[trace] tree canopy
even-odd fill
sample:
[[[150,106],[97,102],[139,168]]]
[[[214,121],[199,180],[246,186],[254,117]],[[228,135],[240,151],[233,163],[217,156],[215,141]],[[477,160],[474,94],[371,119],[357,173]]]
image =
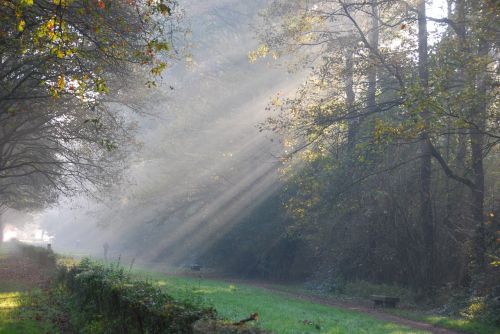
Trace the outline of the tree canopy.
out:
[[[176,5],[174,1],[46,0],[1,0],[0,5],[0,163],[1,205],[5,207],[41,207],[56,200],[62,194],[69,196],[84,191],[91,192],[111,184],[119,177],[127,147],[132,147],[133,128],[124,116],[124,109],[137,106],[125,97],[124,93],[142,85],[154,86],[157,79],[167,67],[168,62],[179,57],[174,45],[181,23],[182,13],[176,11]]]

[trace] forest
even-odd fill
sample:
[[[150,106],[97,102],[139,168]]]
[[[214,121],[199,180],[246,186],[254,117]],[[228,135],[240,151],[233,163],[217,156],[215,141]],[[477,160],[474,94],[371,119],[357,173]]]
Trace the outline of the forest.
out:
[[[500,5],[496,0],[0,0],[0,333],[486,333],[500,333]]]

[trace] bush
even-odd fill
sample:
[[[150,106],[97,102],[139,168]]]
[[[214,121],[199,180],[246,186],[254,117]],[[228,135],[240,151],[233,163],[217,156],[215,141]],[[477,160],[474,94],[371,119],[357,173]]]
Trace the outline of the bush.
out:
[[[201,319],[215,317],[215,310],[203,308],[188,302],[178,302],[155,287],[150,282],[140,281],[133,281],[123,268],[115,265],[106,265],[93,262],[88,259],[83,259],[78,265],[68,268],[62,267],[59,276],[59,282],[68,295],[71,304],[72,314],[72,323],[86,333],[193,333],[193,323]]]
[[[53,251],[46,248],[40,247],[24,244],[20,244],[20,249],[22,256],[26,257],[30,259],[40,266],[45,267],[51,268],[55,268],[56,264],[56,257]]]
[[[484,323],[489,324],[500,327],[500,287],[497,287],[488,295],[484,297],[479,297],[471,298],[467,307],[463,311],[461,315],[469,319],[477,320]]]

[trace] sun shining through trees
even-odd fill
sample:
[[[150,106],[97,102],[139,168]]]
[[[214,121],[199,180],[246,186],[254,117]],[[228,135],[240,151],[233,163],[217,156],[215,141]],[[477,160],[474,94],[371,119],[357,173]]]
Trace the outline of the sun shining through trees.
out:
[[[281,149],[278,140],[271,142],[273,136],[258,133],[257,125],[266,117],[265,108],[271,91],[290,91],[299,83],[300,73],[289,77],[285,69],[274,68],[271,64],[254,65],[247,62],[247,53],[254,37],[249,25],[262,4],[216,4],[209,6],[194,3],[186,7],[187,15],[192,15],[192,62],[188,68],[175,66],[166,85],[149,95],[152,117],[139,120],[139,139],[143,148],[132,160],[123,186],[118,186],[111,197],[99,205],[93,202],[68,203],[63,219],[56,219],[52,213],[60,215],[60,208],[51,210],[37,220],[62,232],[54,233],[65,236],[53,239],[55,246],[84,249],[101,255],[103,242],[108,242],[115,257],[119,254],[140,257],[145,261],[176,262],[193,261],[228,231],[261,202],[265,202],[269,194],[278,190],[276,171],[280,162]],[[93,220],[94,224],[80,224],[87,219]],[[235,86],[242,76],[248,78]],[[151,246],[145,249],[141,244],[145,242]],[[233,45],[229,51],[224,49],[226,45]],[[256,76],[251,75],[257,70],[262,74]],[[105,228],[96,230],[95,223]],[[131,238],[142,241],[129,243]]]
[[[500,324],[499,115],[499,2],[492,0],[127,0],[0,0],[0,332],[136,333],[498,333]]]

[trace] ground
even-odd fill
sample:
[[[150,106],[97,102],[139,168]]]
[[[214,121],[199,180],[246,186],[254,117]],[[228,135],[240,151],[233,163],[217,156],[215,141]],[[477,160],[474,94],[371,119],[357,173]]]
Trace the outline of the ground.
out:
[[[453,334],[466,332],[477,334],[500,334],[500,330],[478,325],[471,326],[466,320],[451,328],[460,328],[464,332],[435,326],[428,322],[413,320],[395,315],[380,309],[374,309],[369,306],[357,303],[347,303],[331,298],[315,296],[301,291],[295,291],[286,287],[255,282],[244,282],[231,280],[225,281],[182,276],[143,271],[138,275],[154,280],[161,287],[178,298],[192,298],[215,307],[221,315],[235,321],[246,317],[255,311],[260,314],[259,326],[281,334],[318,333],[388,333],[392,334],[401,333],[422,333]]]
[[[35,297],[42,289],[46,288],[50,275],[34,261],[27,257],[19,255],[14,255],[4,250],[0,253],[0,334],[27,334],[50,333],[53,325],[45,319],[44,314],[36,309],[36,307],[26,307],[27,304],[35,301]]]
[[[225,281],[214,279],[205,279],[199,274],[190,277],[142,270],[133,270],[136,279],[149,279],[173,297],[213,307],[217,309],[219,315],[231,322],[236,322],[247,317],[253,313],[259,313],[259,319],[253,325],[281,334],[310,334],[314,333],[335,334],[361,333],[378,334],[422,334],[426,333],[447,334],[456,334],[464,332],[482,334],[500,334],[500,330],[475,325],[464,320],[454,320],[447,318],[434,320],[422,319],[411,314],[398,315],[382,309],[374,309],[367,304],[341,301],[327,296],[320,296],[288,287],[257,282],[241,281]],[[50,272],[26,256],[8,254],[0,252],[0,334],[8,334],[68,333],[67,319],[58,314],[54,314],[50,304],[45,296],[50,293],[49,286]],[[435,326],[429,323],[435,323],[439,325],[462,330],[458,331]]]

